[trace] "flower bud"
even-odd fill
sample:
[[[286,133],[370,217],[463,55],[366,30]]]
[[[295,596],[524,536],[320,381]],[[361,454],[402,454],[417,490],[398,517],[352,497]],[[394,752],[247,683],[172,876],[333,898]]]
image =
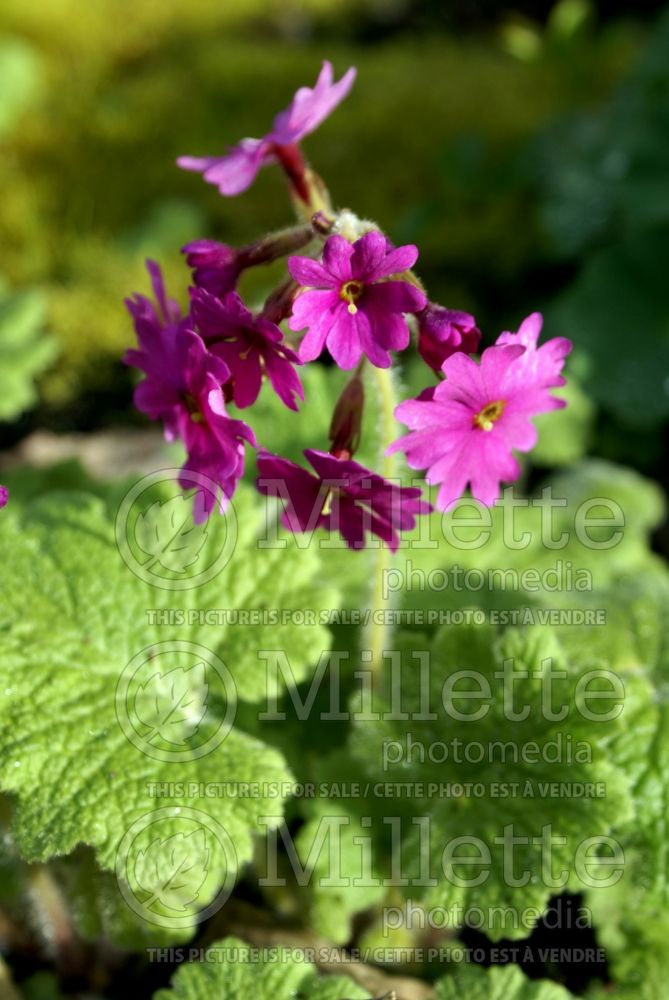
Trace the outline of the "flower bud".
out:
[[[294,299],[299,287],[295,281],[290,278],[274,289],[268,297],[262,309],[262,314],[263,318],[277,325],[284,321],[291,314]]]
[[[429,302],[427,307],[418,314],[419,326],[418,350],[425,363],[435,371],[439,372],[446,359],[456,352],[472,353],[477,350],[481,335],[474,317],[466,312],[451,310]]]
[[[234,289],[241,269],[238,258],[240,254],[232,248],[216,241],[206,239],[202,239],[190,243],[183,247],[181,252],[186,255],[187,265],[193,269],[193,279],[197,287],[203,288],[212,294],[222,297]]]
[[[356,374],[347,384],[339,398],[335,407],[329,431],[329,436],[331,443],[330,451],[335,457],[349,459],[353,456],[359,447],[364,403],[364,386],[360,377]]]
[[[303,248],[309,244],[314,237],[314,231],[311,225],[301,225],[270,234],[249,245],[236,250],[224,244],[211,240],[204,239],[195,241],[183,247],[182,252],[186,254],[187,263],[194,271],[193,276],[196,286],[222,298],[231,291],[235,290],[240,274],[247,268],[270,263]]]

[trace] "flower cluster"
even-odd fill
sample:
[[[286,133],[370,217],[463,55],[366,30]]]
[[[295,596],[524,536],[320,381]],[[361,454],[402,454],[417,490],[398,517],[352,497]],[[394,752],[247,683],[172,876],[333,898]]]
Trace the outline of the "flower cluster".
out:
[[[399,545],[399,533],[414,528],[417,517],[432,510],[418,489],[393,482],[352,460],[360,442],[365,394],[361,375],[365,365],[387,370],[412,341],[434,384],[396,407],[395,416],[410,432],[387,445],[387,456],[402,450],[411,469],[426,470],[426,482],[438,485],[436,505],[445,511],[469,488],[474,498],[490,506],[499,496],[501,482],[515,480],[521,472],[515,453],[531,450],[537,438],[532,416],[565,405],[550,392],[565,381],[560,372],[572,344],[560,337],[538,346],[542,317],[532,313],[515,333],[505,332],[475,360],[482,335],[473,316],[431,302],[414,270],[419,254],[415,245],[395,246],[377,226],[333,207],[322,179],[308,166],[300,145],[349,93],[356,74],[352,68],[335,82],[332,66],[325,62],[314,88],[299,88],[288,108],[276,116],[271,131],[259,139],[245,139],[218,157],[180,157],[180,167],[199,172],[225,196],[245,192],[265,164],[278,163],[286,174],[299,223],[238,249],[205,238],[182,248],[193,278],[187,312],[167,295],[159,266],[148,261],[155,302],[139,294],[125,302],[134,322],[139,348],[127,351],[125,361],[145,373],[135,392],[135,405],[151,419],[162,421],[167,440],[181,439],[188,454],[179,479],[183,489],[195,487],[194,519],[201,522],[216,509],[224,512],[244,471],[245,450],[258,444],[242,413],[256,402],[266,382],[287,410],[298,411],[305,394],[298,369],[327,355],[340,369],[354,372],[333,412],[329,451],[309,449],[303,453],[313,471],[260,448],[257,458],[259,491],[281,500],[283,524],[292,531],[337,530],[350,548],[361,548],[373,534],[394,550]],[[258,310],[249,309],[238,288],[248,268],[285,260],[285,276]]]

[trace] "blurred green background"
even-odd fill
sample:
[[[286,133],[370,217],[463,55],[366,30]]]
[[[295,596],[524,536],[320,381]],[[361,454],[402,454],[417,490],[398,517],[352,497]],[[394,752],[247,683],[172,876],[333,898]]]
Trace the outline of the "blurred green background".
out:
[[[322,58],[331,58],[339,74],[353,62],[360,71],[354,91],[320,131],[306,140],[306,153],[331,187],[336,202],[378,221],[395,240],[416,242],[422,251],[419,268],[433,300],[475,312],[488,342],[537,307],[546,312],[548,335],[567,334],[577,345],[571,362],[573,401],[568,435],[557,424],[546,462],[570,461],[584,448],[664,478],[664,427],[669,411],[669,302],[666,275],[669,258],[669,16],[658,3],[529,2],[380,0],[87,0],[4,0],[0,12],[0,185],[0,274],[0,446],[9,448],[32,429],[87,430],[142,421],[131,409],[132,377],[118,359],[133,335],[121,299],[147,285],[142,261],[148,254],[160,260],[176,293],[185,294],[188,275],[177,250],[198,235],[242,243],[291,219],[279,171],[264,170],[253,189],[237,199],[223,199],[199,177],[176,169],[176,155],[216,153],[243,136],[261,134],[298,85],[313,83]]]

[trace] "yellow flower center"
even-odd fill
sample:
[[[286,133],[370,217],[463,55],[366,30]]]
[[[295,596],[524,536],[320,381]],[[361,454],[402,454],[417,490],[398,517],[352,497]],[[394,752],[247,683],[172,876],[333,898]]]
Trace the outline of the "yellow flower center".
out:
[[[340,291],[340,298],[348,302],[348,312],[352,315],[357,314],[357,302],[363,294],[364,288],[364,283],[356,280],[351,280],[342,285]]]
[[[484,431],[488,432],[492,429],[494,424],[501,416],[504,411],[506,404],[505,400],[498,400],[488,404],[478,413],[474,416],[473,421],[474,426],[479,428]]]

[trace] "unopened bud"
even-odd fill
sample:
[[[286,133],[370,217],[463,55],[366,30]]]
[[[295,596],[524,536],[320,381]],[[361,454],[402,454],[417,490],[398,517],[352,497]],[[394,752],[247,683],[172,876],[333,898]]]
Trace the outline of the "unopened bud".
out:
[[[203,288],[212,294],[222,297],[235,288],[241,268],[239,261],[239,252],[226,245],[213,240],[202,239],[190,243],[183,247],[181,252],[186,255],[187,265],[193,269],[193,279],[197,287]]]
[[[456,352],[473,353],[478,349],[481,333],[477,327],[475,318],[466,312],[451,310],[429,302],[427,307],[418,314],[419,330],[418,351],[425,362],[435,371],[439,372],[446,359]]]
[[[331,443],[330,452],[338,458],[351,458],[357,450],[360,442],[362,418],[364,407],[364,388],[362,379],[356,374],[348,383],[339,398],[335,407],[330,427],[329,436]]]
[[[300,285],[292,279],[289,279],[280,285],[270,294],[265,303],[262,312],[262,317],[278,325],[291,314],[293,302]]]
[[[240,275],[245,269],[259,265],[268,264],[303,248],[309,244],[314,237],[312,225],[301,225],[270,234],[251,244],[236,250],[224,244],[211,240],[198,240],[183,247],[182,252],[186,255],[187,263],[193,269],[193,278],[196,286],[202,288],[219,297],[223,297],[235,288]]]
[[[300,225],[267,235],[257,242],[239,250],[237,256],[243,268],[270,263],[303,248],[309,244],[314,237],[311,225]]]
[[[320,235],[327,235],[331,233],[335,224],[336,219],[325,212],[326,211],[318,210],[313,216],[311,220],[311,225],[314,231]]]

